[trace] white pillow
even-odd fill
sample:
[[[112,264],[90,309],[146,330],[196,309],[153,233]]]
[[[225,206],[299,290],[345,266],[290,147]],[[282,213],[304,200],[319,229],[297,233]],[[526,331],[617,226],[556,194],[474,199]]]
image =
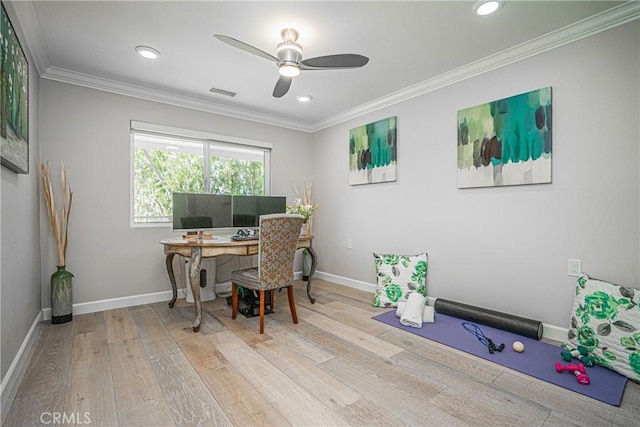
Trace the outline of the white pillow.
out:
[[[640,297],[640,290],[621,286],[590,278],[584,274],[577,279],[576,294],[571,314],[571,322],[568,334],[568,341],[562,345],[567,350],[575,349],[579,346],[583,346],[589,351],[589,355],[594,357],[597,364],[613,370],[634,380],[640,381],[640,306],[638,305]]]
[[[409,255],[379,254],[373,253],[377,276],[377,286],[372,305],[378,307],[397,307],[398,302],[407,300],[408,296],[411,292],[417,292],[426,297],[427,254]]]

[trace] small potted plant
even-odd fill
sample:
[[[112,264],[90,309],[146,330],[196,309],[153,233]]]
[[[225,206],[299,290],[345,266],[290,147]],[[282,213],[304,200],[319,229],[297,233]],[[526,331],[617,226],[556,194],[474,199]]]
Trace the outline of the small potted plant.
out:
[[[294,203],[291,205],[287,205],[287,213],[294,214],[298,214],[304,216],[304,223],[301,231],[301,235],[311,236],[311,218],[313,214],[319,207],[318,205],[313,203],[313,198],[312,194],[313,186],[311,182],[305,181],[303,184],[303,189],[302,196],[294,199]],[[294,186],[296,196],[300,194],[298,188]]]
[[[311,229],[310,225],[311,217],[316,210],[318,209],[318,205],[307,204],[303,203],[302,199],[296,198],[293,205],[287,205],[287,213],[294,214],[302,215],[304,217],[304,221],[303,226],[301,232],[302,235],[311,235]]]

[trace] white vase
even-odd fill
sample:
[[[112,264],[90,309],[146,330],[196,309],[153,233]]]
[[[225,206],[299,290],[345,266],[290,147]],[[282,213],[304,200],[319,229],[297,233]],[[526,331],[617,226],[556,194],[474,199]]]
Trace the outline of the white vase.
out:
[[[307,222],[303,223],[303,224],[301,228],[301,236],[305,236],[310,237],[312,233],[312,229],[311,220],[310,220]]]

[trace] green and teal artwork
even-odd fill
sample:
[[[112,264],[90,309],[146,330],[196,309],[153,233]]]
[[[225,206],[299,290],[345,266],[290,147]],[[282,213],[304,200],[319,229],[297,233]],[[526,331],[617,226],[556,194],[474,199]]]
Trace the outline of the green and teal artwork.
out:
[[[29,74],[28,63],[3,5],[2,4],[0,22],[0,156],[2,165],[18,173],[29,173],[28,118],[28,103],[29,91],[28,86]]]
[[[552,104],[551,87],[543,88],[458,111],[457,120],[458,135],[457,152],[458,188],[484,187],[547,183],[551,183],[552,153]]]
[[[397,117],[390,117],[385,119],[364,125],[350,130],[349,135],[349,185],[355,185],[395,181],[397,165]]]

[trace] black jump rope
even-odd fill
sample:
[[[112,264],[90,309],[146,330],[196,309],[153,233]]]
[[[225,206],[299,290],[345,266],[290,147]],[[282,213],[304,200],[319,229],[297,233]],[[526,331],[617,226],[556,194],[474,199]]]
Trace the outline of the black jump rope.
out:
[[[502,343],[497,347],[491,339],[486,337],[480,327],[475,324],[467,322],[462,322],[462,327],[468,332],[476,337],[483,345],[487,346],[490,354],[494,354],[495,351],[502,352],[505,347],[505,343]]]

